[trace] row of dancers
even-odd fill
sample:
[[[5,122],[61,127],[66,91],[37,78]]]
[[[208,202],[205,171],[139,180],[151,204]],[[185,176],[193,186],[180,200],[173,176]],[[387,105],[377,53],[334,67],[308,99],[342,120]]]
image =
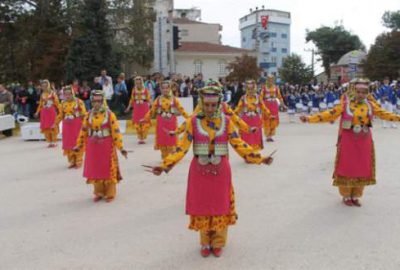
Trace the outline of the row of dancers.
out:
[[[221,256],[227,240],[228,227],[236,223],[237,218],[229,157],[229,144],[247,163],[271,165],[274,159],[272,155],[264,155],[260,152],[263,148],[262,128],[267,126],[268,130],[276,129],[279,123],[279,105],[281,96],[271,77],[258,95],[255,80],[246,81],[246,93],[240,100],[234,111],[223,100],[222,89],[216,82],[210,82],[199,91],[199,104],[191,115],[185,112],[178,99],[172,95],[169,81],[162,82],[162,95],[146,107],[142,105],[150,101],[148,90],[141,86],[142,79],[138,77],[132,95],[133,119],[140,143],[145,141],[152,117],[156,119],[156,128],[155,149],[160,151],[162,160],[158,166],[143,165],[148,171],[157,176],[171,171],[189,151],[192,145],[193,151],[193,158],[189,168],[186,202],[186,214],[190,216],[189,229],[200,232],[200,253],[204,258],[210,255]],[[123,148],[123,139],[116,116],[108,109],[103,91],[95,90],[91,93],[92,111],[86,112],[81,101],[74,97],[72,89],[66,88],[66,99],[58,106],[56,97],[50,90],[48,81],[44,81],[43,89],[49,89],[42,94],[39,110],[42,131],[52,147],[57,130],[57,121],[63,121],[63,149],[71,168],[81,167],[83,154],[85,153],[83,175],[88,183],[94,186],[94,203],[103,200],[110,202],[116,198],[116,185],[122,178],[118,160],[118,151],[127,159],[128,151]],[[368,92],[368,80],[358,79],[352,82],[347,92],[341,96],[339,104],[329,110],[309,116],[301,115],[300,120],[307,123],[330,122],[340,118],[339,133],[333,185],[338,187],[344,205],[360,207],[364,186],[375,184],[375,154],[371,131],[373,115],[389,121],[400,121],[400,116],[384,111]],[[178,126],[177,118],[181,114],[186,120],[183,125]]]

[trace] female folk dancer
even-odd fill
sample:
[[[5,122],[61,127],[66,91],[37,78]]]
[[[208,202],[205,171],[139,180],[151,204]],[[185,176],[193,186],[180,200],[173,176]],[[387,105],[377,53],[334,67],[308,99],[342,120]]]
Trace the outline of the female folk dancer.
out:
[[[355,79],[350,86],[351,88],[347,94],[343,95],[340,104],[330,110],[310,116],[300,116],[302,122],[316,123],[321,122],[331,122],[340,117],[340,127],[337,146],[337,152],[333,177],[333,185],[339,187],[339,192],[343,198],[343,203],[348,206],[361,206],[360,199],[363,194],[364,186],[376,184],[375,171],[375,153],[371,130],[373,117],[376,116],[382,119],[392,121],[400,121],[400,116],[385,111],[378,106],[375,102],[371,102],[368,98],[368,87],[369,81],[362,79]]]
[[[222,113],[220,108],[222,97],[220,89],[213,87],[207,87],[200,90],[200,95],[201,111],[187,120],[186,130],[180,141],[175,153],[166,157],[160,166],[154,167],[149,166],[155,175],[170,171],[185,155],[189,150],[191,144],[193,143],[194,156],[189,169],[188,184],[186,204],[186,214],[190,216],[189,230],[200,231],[201,256],[206,257],[212,253],[218,257],[222,255],[222,249],[226,243],[228,226],[236,223],[235,197],[231,177],[231,170],[228,155],[228,143],[230,143],[237,153],[250,163],[259,164],[272,164],[272,157],[263,157],[241,139],[235,130],[234,124],[230,118]]]
[[[94,203],[104,198],[108,202],[113,201],[116,195],[116,184],[122,179],[119,167],[117,153],[117,148],[126,159],[128,154],[123,147],[122,135],[120,132],[118,122],[114,113],[109,110],[102,90],[93,90],[91,95],[92,109],[85,117],[82,126],[75,151],[79,151],[85,147],[84,177],[87,178],[87,184],[93,184],[94,188]]]
[[[57,115],[59,112],[59,100],[56,93],[51,88],[49,80],[44,80],[41,82],[42,92],[40,98],[39,105],[35,114],[36,118],[40,113],[40,125],[41,133],[43,133],[47,142],[49,143],[48,147],[52,148],[57,146],[56,142],[57,142],[59,130],[57,123]]]

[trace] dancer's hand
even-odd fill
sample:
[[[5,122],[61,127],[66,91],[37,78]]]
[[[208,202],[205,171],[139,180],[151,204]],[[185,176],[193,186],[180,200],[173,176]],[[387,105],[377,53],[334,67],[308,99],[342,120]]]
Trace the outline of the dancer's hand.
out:
[[[161,167],[153,167],[153,169],[152,170],[154,175],[158,176],[162,174],[163,170]]]
[[[304,115],[302,115],[299,117],[301,122],[306,123],[308,122],[308,117]]]
[[[75,146],[72,150],[75,152],[79,152],[80,150],[81,149],[77,146]]]
[[[176,132],[171,130],[170,132],[169,130],[168,134],[171,136],[175,136],[176,134]]]
[[[34,118],[38,118],[39,114],[37,113],[35,113],[34,116]]]
[[[123,149],[120,151],[121,153],[125,158],[126,159],[128,159],[128,151],[127,151],[124,149]]]
[[[265,158],[264,157],[263,164],[270,165],[271,165],[274,159],[272,159],[274,158],[269,156]]]
[[[256,133],[258,129],[257,127],[251,127],[250,130],[251,133]]]
[[[161,175],[163,171],[163,170],[160,166],[156,166],[142,165],[144,167],[149,169],[151,170],[146,170],[144,171],[150,172],[157,176]]]

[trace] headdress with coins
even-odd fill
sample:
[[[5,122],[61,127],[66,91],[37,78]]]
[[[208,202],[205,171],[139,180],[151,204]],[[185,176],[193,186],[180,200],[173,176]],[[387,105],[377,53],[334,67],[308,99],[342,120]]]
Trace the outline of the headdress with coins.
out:
[[[220,87],[214,86],[205,86],[199,90],[199,101],[200,111],[197,115],[205,117],[204,108],[204,102],[218,102],[218,107],[216,111],[212,116],[212,118],[215,118],[220,116],[221,112],[221,105],[223,98],[222,90]]]

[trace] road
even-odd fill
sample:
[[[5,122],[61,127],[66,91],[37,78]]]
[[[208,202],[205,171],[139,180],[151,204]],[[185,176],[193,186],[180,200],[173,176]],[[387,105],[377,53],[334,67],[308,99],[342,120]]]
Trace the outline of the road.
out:
[[[361,208],[345,207],[341,202],[337,189],[331,186],[331,178],[335,153],[337,124],[289,124],[284,115],[275,142],[267,145],[263,152],[269,153],[278,148],[273,166],[247,165],[231,150],[231,158],[239,219],[235,226],[230,227],[228,243],[222,258],[202,258],[199,254],[198,234],[187,229],[188,218],[184,213],[186,179],[191,153],[167,175],[156,177],[144,171],[140,164],[157,164],[161,156],[151,148],[154,137],[150,137],[148,144],[139,146],[131,135],[125,137],[125,147],[134,151],[127,160],[120,159],[124,179],[118,187],[118,198],[112,203],[92,203],[92,187],[85,184],[81,170],[69,170],[60,148],[47,150],[45,142],[26,142],[17,137],[0,139],[1,184],[0,195],[0,269],[217,269],[355,269],[400,269],[400,239],[397,234],[400,230],[400,166],[400,129],[383,129],[379,123],[375,124],[374,133],[377,157],[377,185],[366,189]]]

